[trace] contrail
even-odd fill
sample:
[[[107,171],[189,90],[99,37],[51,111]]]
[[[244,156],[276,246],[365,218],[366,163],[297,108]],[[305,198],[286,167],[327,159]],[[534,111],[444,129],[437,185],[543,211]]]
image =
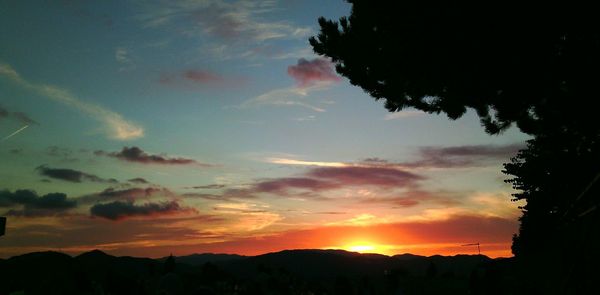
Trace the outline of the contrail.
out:
[[[4,141],[10,138],[19,133],[28,127],[30,126],[28,125],[26,125],[22,127],[11,134],[3,138],[2,141]]]

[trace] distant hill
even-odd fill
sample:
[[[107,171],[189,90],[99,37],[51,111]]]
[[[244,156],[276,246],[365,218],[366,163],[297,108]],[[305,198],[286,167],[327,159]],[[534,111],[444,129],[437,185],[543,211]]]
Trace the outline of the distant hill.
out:
[[[196,266],[203,265],[208,262],[215,263],[225,262],[243,259],[248,257],[240,255],[232,254],[223,254],[205,253],[200,254],[194,254],[183,256],[177,256],[175,260],[179,263],[183,263]],[[157,260],[161,261],[165,261],[168,257],[164,257]]]
[[[319,288],[330,291],[338,286],[340,277],[346,278],[353,282],[371,278],[370,283],[383,290],[390,278],[407,286],[404,292],[409,295],[415,286],[426,283],[423,278],[439,278],[437,285],[459,292],[468,291],[470,276],[477,271],[481,272],[491,265],[499,265],[508,270],[512,264],[510,259],[494,260],[482,255],[433,256],[429,257],[406,254],[391,256],[376,254],[363,254],[339,250],[288,250],[255,256],[244,256],[228,254],[197,254],[175,257],[176,266],[174,273],[168,272],[165,266],[166,257],[157,259],[113,256],[98,250],[94,250],[74,257],[59,252],[36,252],[0,260],[0,295],[23,290],[28,294],[155,294],[157,290],[166,290],[175,285],[178,294],[226,294],[229,288],[276,288],[269,284],[280,281],[279,287],[283,295],[292,288],[306,288],[312,292]],[[180,290],[205,290],[198,293],[187,293]]]
[[[478,255],[436,256],[427,257],[408,254],[392,256],[393,257],[377,254],[363,254],[341,250],[286,250],[284,251],[255,256],[240,260],[230,261],[219,264],[231,272],[246,276],[256,274],[256,269],[260,267],[285,270],[297,275],[308,278],[323,277],[334,277],[342,274],[348,276],[359,276],[381,274],[394,270],[416,276],[425,275],[429,264],[434,263],[438,273],[453,273],[454,275],[467,276],[479,265],[492,260],[488,256]]]

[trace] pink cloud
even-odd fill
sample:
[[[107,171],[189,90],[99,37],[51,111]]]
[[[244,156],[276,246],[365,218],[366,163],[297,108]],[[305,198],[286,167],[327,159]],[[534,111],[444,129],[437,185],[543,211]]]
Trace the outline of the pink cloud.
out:
[[[163,72],[160,76],[158,82],[166,86],[194,89],[198,87],[236,87],[243,86],[246,81],[246,77],[225,76],[217,72],[205,69],[188,69],[184,70],[180,70],[175,72]]]
[[[287,72],[291,77],[295,79],[297,83],[300,87],[304,87],[312,85],[318,82],[336,82],[340,80],[340,77],[335,74],[332,63],[326,59],[320,58],[316,58],[312,60],[302,58],[298,60],[297,65],[288,66]]]
[[[424,179],[424,177],[410,172],[397,169],[382,167],[320,167],[312,170],[307,174],[318,179],[325,179],[343,184],[344,185],[370,185],[386,187],[404,187],[412,185],[416,182]]]
[[[188,70],[183,73],[183,77],[188,80],[198,83],[211,83],[221,81],[224,79],[222,77],[214,73],[208,71],[200,70]]]

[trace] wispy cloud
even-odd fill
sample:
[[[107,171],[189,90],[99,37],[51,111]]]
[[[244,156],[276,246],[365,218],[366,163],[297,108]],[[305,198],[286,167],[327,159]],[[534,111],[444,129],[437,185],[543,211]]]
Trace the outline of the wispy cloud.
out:
[[[343,167],[350,166],[349,164],[341,162],[330,162],[310,161],[306,161],[293,159],[279,158],[266,158],[266,161],[270,163],[279,164],[290,165],[311,166],[334,167]]]
[[[305,99],[309,94],[311,92],[325,89],[328,85],[320,84],[319,84],[304,88],[300,87],[291,87],[276,89],[267,92],[244,102],[239,106],[243,108],[248,107],[266,106],[264,105],[279,106],[293,106],[305,108],[317,112],[325,112],[326,110],[322,107],[306,102]]]
[[[203,34],[230,41],[234,39],[242,39],[247,42],[249,38],[257,43],[272,39],[304,38],[310,34],[310,28],[295,26],[287,21],[276,21],[268,20],[263,16],[277,9],[277,1],[268,0],[246,1],[201,0],[203,1],[164,1],[152,4],[144,3],[141,8],[143,10],[137,17],[145,27],[160,27],[176,23],[184,23],[187,29],[179,31],[188,34]]]
[[[224,188],[227,186],[223,184],[208,184],[206,185],[202,185],[187,187],[184,188],[188,189],[219,189]]]
[[[103,124],[105,131],[109,138],[120,140],[127,140],[139,138],[144,136],[144,129],[140,126],[123,118],[122,115],[95,104],[83,101],[67,90],[56,86],[33,83],[23,78],[8,64],[0,64],[0,75],[13,81],[21,86],[36,92],[54,101],[58,102],[75,109],[86,115],[91,117]]]
[[[247,78],[242,77],[234,77],[226,76],[208,69],[196,68],[178,71],[178,72],[162,72],[158,81],[161,85],[193,89],[199,87],[225,87],[229,88],[234,87],[238,87],[244,84]]]
[[[323,200],[330,200],[331,198],[321,193],[353,188],[373,187],[385,191],[393,191],[399,189],[406,189],[413,190],[417,188],[420,182],[427,178],[423,176],[393,167],[379,167],[341,166],[324,166],[314,165],[308,171],[296,176],[263,179],[259,179],[240,188],[228,189],[220,193],[205,194],[189,193],[183,195],[189,197],[197,197],[209,200],[240,200],[255,199],[266,194],[272,196],[304,199]]]
[[[426,114],[425,112],[413,110],[403,110],[405,111],[393,112],[389,113],[385,115],[384,120],[396,120],[405,118],[409,118],[418,117]]]
[[[135,65],[131,57],[130,50],[125,47],[117,47],[115,50],[115,59],[121,66],[118,71],[126,71],[135,69]]]
[[[405,169],[421,169],[440,168],[444,169],[480,167],[508,160],[512,156],[516,154],[518,150],[524,148],[523,144],[515,143],[517,144],[497,145],[470,145],[445,147],[441,146],[426,146],[417,148],[417,157],[413,160],[398,162],[388,160],[375,157],[367,158],[361,161],[355,162],[344,162],[312,161],[290,158],[268,157],[263,160],[269,163],[288,165],[333,167],[383,167]]]
[[[418,152],[420,158],[414,161],[395,164],[405,167],[422,168],[460,168],[484,166],[501,161],[508,161],[510,157],[515,155],[519,149],[525,148],[523,144],[509,144],[507,145],[471,145],[444,147],[421,147]]]
[[[265,105],[280,106],[296,106],[306,108],[316,112],[326,112],[325,108],[306,102],[306,98],[312,93],[329,89],[333,83],[340,81],[340,79],[335,73],[330,62],[326,59],[318,58],[309,61],[301,57],[296,65],[290,65],[287,70],[287,74],[296,81],[296,85],[290,87],[274,89],[246,101],[240,105],[240,107],[261,106]]]

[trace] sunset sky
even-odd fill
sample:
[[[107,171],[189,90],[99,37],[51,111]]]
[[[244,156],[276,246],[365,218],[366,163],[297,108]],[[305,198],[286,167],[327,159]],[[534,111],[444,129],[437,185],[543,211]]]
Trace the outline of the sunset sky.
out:
[[[156,257],[206,252],[233,253],[251,255],[296,248],[332,248],[388,254],[477,254],[477,248],[460,245],[480,242],[482,253],[493,257],[510,255],[511,238],[518,228],[519,204],[510,201],[511,187],[503,182],[502,163],[508,161],[529,137],[513,128],[498,136],[486,135],[473,111],[453,122],[443,115],[432,115],[412,110],[389,114],[379,102],[335,73],[330,61],[313,54],[307,39],[318,32],[317,17],[337,18],[349,14],[350,6],[342,1],[259,0],[253,1],[200,0],[192,1],[13,1],[0,6],[0,215],[8,217],[6,235],[0,238],[0,258],[39,250],[55,250],[75,254],[97,248],[112,254]]]

